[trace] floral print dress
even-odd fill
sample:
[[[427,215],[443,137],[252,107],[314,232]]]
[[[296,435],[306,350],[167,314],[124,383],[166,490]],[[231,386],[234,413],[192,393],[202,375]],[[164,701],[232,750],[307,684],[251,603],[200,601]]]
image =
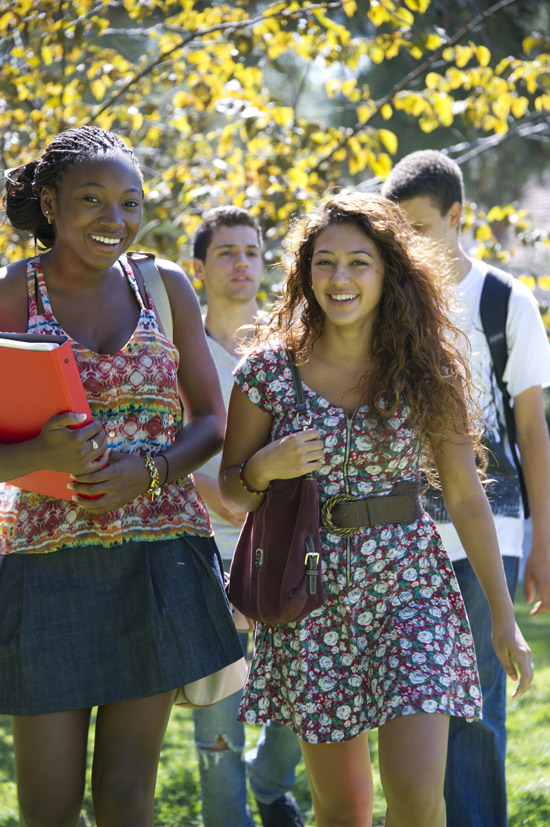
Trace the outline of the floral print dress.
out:
[[[432,520],[424,511],[417,521],[408,525],[391,524],[362,529],[347,539],[321,529],[322,559],[326,603],[300,622],[277,626],[257,623],[254,654],[240,709],[240,719],[258,725],[274,719],[291,727],[299,737],[311,743],[346,741],[395,717],[422,712],[440,713],[472,719],[480,717],[481,697],[472,637],[455,575]],[[307,404],[325,446],[325,461],[317,473],[320,503],[342,491],[359,498],[388,494],[399,480],[419,481],[421,446],[405,410],[383,423],[364,405],[352,415],[304,386]],[[273,441],[294,430],[293,382],[285,350],[266,347],[243,359],[235,371],[235,381],[248,398],[273,418],[271,437]]]

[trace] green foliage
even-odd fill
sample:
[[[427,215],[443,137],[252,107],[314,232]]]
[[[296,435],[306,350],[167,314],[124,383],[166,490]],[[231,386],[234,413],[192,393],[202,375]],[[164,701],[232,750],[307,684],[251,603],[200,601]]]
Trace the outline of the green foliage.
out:
[[[547,118],[550,107],[550,48],[548,39],[534,31],[513,54],[502,55],[480,41],[478,30],[495,14],[518,0],[503,0],[449,33],[440,25],[437,2],[430,7],[428,0],[385,0],[384,4],[345,0],[274,2],[197,2],[193,0],[160,0],[104,2],[95,0],[14,0],[9,11],[0,14],[0,42],[3,84],[0,102],[1,162],[6,168],[39,155],[46,141],[65,127],[91,122],[123,134],[137,150],[145,171],[147,204],[141,245],[187,264],[188,241],[206,206],[230,202],[250,208],[261,220],[270,248],[277,245],[290,217],[334,186],[369,178],[386,178],[399,147],[397,127],[405,124],[428,135],[440,130],[474,130],[496,138],[522,125]],[[28,241],[4,228],[0,235],[0,260],[5,262],[29,253]],[[387,76],[392,81],[374,98],[368,80],[380,88]],[[398,80],[392,72],[392,65],[401,67]]]

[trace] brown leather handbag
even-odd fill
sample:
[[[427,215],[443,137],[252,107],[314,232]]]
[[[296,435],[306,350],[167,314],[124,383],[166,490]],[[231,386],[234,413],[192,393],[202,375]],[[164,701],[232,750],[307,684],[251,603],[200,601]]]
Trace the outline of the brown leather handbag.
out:
[[[316,480],[311,474],[296,478],[272,481],[262,503],[256,511],[249,512],[240,534],[231,564],[228,591],[229,601],[246,616],[261,622],[275,625],[299,621],[324,603],[325,597],[322,580],[321,549],[319,534],[319,500]],[[291,353],[287,353],[293,377],[296,399],[296,426],[305,430],[311,424],[311,415],[307,409],[298,367],[293,362]]]

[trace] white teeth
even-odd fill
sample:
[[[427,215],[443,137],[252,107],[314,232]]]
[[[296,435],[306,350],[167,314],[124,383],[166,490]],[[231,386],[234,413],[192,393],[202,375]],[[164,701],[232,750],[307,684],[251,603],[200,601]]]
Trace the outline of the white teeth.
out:
[[[99,242],[110,245],[115,246],[120,242],[120,238],[111,238],[95,235],[91,235],[92,239]]]
[[[331,294],[331,299],[337,301],[346,301],[351,300],[356,298],[357,294]]]

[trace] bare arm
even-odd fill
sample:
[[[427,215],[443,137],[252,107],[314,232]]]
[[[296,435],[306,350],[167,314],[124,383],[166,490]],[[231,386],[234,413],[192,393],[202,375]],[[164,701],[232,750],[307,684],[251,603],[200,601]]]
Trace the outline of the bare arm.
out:
[[[492,640],[495,651],[509,677],[519,681],[513,697],[521,696],[530,686],[533,675],[530,650],[515,620],[513,605],[508,592],[493,518],[488,501],[478,477],[473,451],[469,442],[453,432],[434,452],[445,501],[449,514],[490,606],[493,623]]]
[[[527,603],[536,601],[530,614],[538,614],[550,610],[550,441],[544,411],[542,391],[541,386],[533,386],[514,398],[514,410],[518,443],[520,450],[532,521],[533,532],[531,549],[527,560],[525,574],[525,592]]]
[[[260,491],[266,490],[273,479],[290,479],[318,469],[323,459],[323,444],[316,430],[299,431],[269,443],[272,420],[271,416],[252,403],[238,387],[234,384],[230,400],[226,435],[220,470],[220,489],[222,500],[227,507],[244,511],[254,511],[261,503],[263,496],[247,492],[239,477],[241,463],[246,462],[244,477],[248,487]]]
[[[213,477],[198,471],[193,475],[196,486],[202,499],[211,513],[214,513],[227,522],[236,527],[241,526],[247,513],[230,511],[221,501],[219,486],[218,477]]]

